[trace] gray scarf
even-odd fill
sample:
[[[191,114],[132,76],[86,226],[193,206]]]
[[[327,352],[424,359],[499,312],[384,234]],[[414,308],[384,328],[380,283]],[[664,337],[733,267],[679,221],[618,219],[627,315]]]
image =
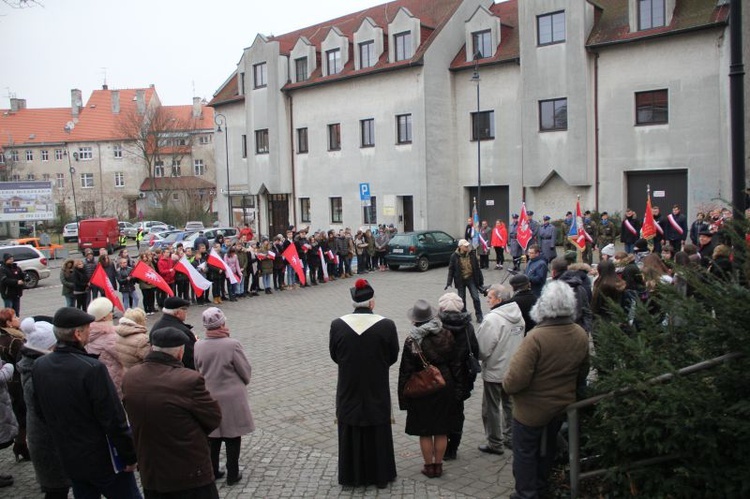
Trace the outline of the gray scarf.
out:
[[[442,329],[442,324],[439,319],[436,317],[419,326],[412,326],[409,332],[409,336],[419,345],[426,336],[439,333]]]

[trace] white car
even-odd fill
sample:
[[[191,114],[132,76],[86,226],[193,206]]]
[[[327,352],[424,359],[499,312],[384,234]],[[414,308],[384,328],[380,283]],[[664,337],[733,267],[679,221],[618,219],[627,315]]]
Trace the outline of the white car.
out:
[[[39,280],[50,277],[51,272],[48,266],[48,260],[40,251],[33,247],[28,245],[18,245],[14,246],[0,246],[0,254],[8,253],[12,255],[16,264],[24,273],[24,280],[26,284],[26,288],[33,288],[37,286]]]
[[[74,242],[78,240],[78,222],[69,223],[64,226],[63,231],[63,242]]]

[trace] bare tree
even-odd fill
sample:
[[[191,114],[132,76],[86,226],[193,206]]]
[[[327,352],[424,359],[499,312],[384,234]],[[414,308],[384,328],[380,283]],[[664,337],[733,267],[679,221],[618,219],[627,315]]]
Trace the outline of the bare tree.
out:
[[[0,164],[0,179],[7,181],[11,181],[15,175],[19,175],[24,165],[19,161],[20,159],[21,150],[15,146],[12,138],[7,145],[3,146],[3,156],[4,162]]]

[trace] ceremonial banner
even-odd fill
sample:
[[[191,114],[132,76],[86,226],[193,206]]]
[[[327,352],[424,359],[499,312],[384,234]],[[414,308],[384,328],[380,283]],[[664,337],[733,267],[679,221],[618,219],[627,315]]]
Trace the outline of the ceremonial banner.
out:
[[[300,281],[303,286],[306,284],[304,268],[302,263],[299,257],[295,244],[290,244],[287,248],[282,254],[282,255],[295,271]]]
[[[528,244],[532,237],[532,232],[530,227],[527,213],[525,203],[522,203],[522,207],[518,225],[517,230],[517,239],[524,252],[527,248]]]
[[[170,296],[174,296],[174,292],[159,273],[153,268],[142,261],[139,261],[133,269],[131,273],[131,277],[134,277],[142,281],[157,287],[166,293]]]
[[[106,296],[113,304],[116,307],[124,312],[124,308],[119,298],[101,263],[100,262],[97,266],[95,271],[90,280],[90,284],[94,285],[104,290]]]

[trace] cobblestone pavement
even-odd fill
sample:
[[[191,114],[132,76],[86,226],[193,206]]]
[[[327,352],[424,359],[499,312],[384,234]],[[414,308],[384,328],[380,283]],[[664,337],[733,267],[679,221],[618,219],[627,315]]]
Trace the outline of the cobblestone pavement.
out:
[[[510,451],[502,456],[482,454],[476,447],[483,442],[481,415],[481,380],[477,382],[472,396],[466,403],[466,420],[463,439],[457,460],[445,463],[443,477],[429,480],[420,473],[422,463],[418,440],[404,433],[405,413],[399,410],[395,393],[399,362],[391,368],[391,387],[395,422],[393,429],[398,479],[386,489],[340,487],[337,481],[337,438],[334,407],[337,370],[328,353],[328,335],[330,320],[351,311],[349,289],[353,284],[354,278],[338,280],[312,287],[241,299],[237,302],[222,304],[232,335],[242,341],[253,368],[252,378],[248,391],[257,429],[253,434],[243,437],[240,464],[244,479],[230,488],[221,480],[217,483],[221,497],[336,497],[483,498],[508,497],[513,487]],[[409,325],[405,313],[417,298],[424,298],[436,305],[446,281],[446,267],[439,267],[423,273],[412,270],[375,272],[365,275],[376,291],[376,312],[393,319],[398,326],[401,343],[406,337]],[[0,495],[17,499],[40,497],[30,462],[15,463],[10,449],[0,451],[0,472],[13,474],[16,481],[12,487],[0,491]],[[53,312],[63,303],[56,269],[51,278],[40,282],[40,287],[26,292],[22,300],[22,316]],[[202,334],[200,315],[204,307],[192,306],[189,311],[187,322],[194,325],[197,333]],[[506,272],[487,270],[484,279],[489,284],[506,277]],[[151,325],[158,314],[148,319]]]

